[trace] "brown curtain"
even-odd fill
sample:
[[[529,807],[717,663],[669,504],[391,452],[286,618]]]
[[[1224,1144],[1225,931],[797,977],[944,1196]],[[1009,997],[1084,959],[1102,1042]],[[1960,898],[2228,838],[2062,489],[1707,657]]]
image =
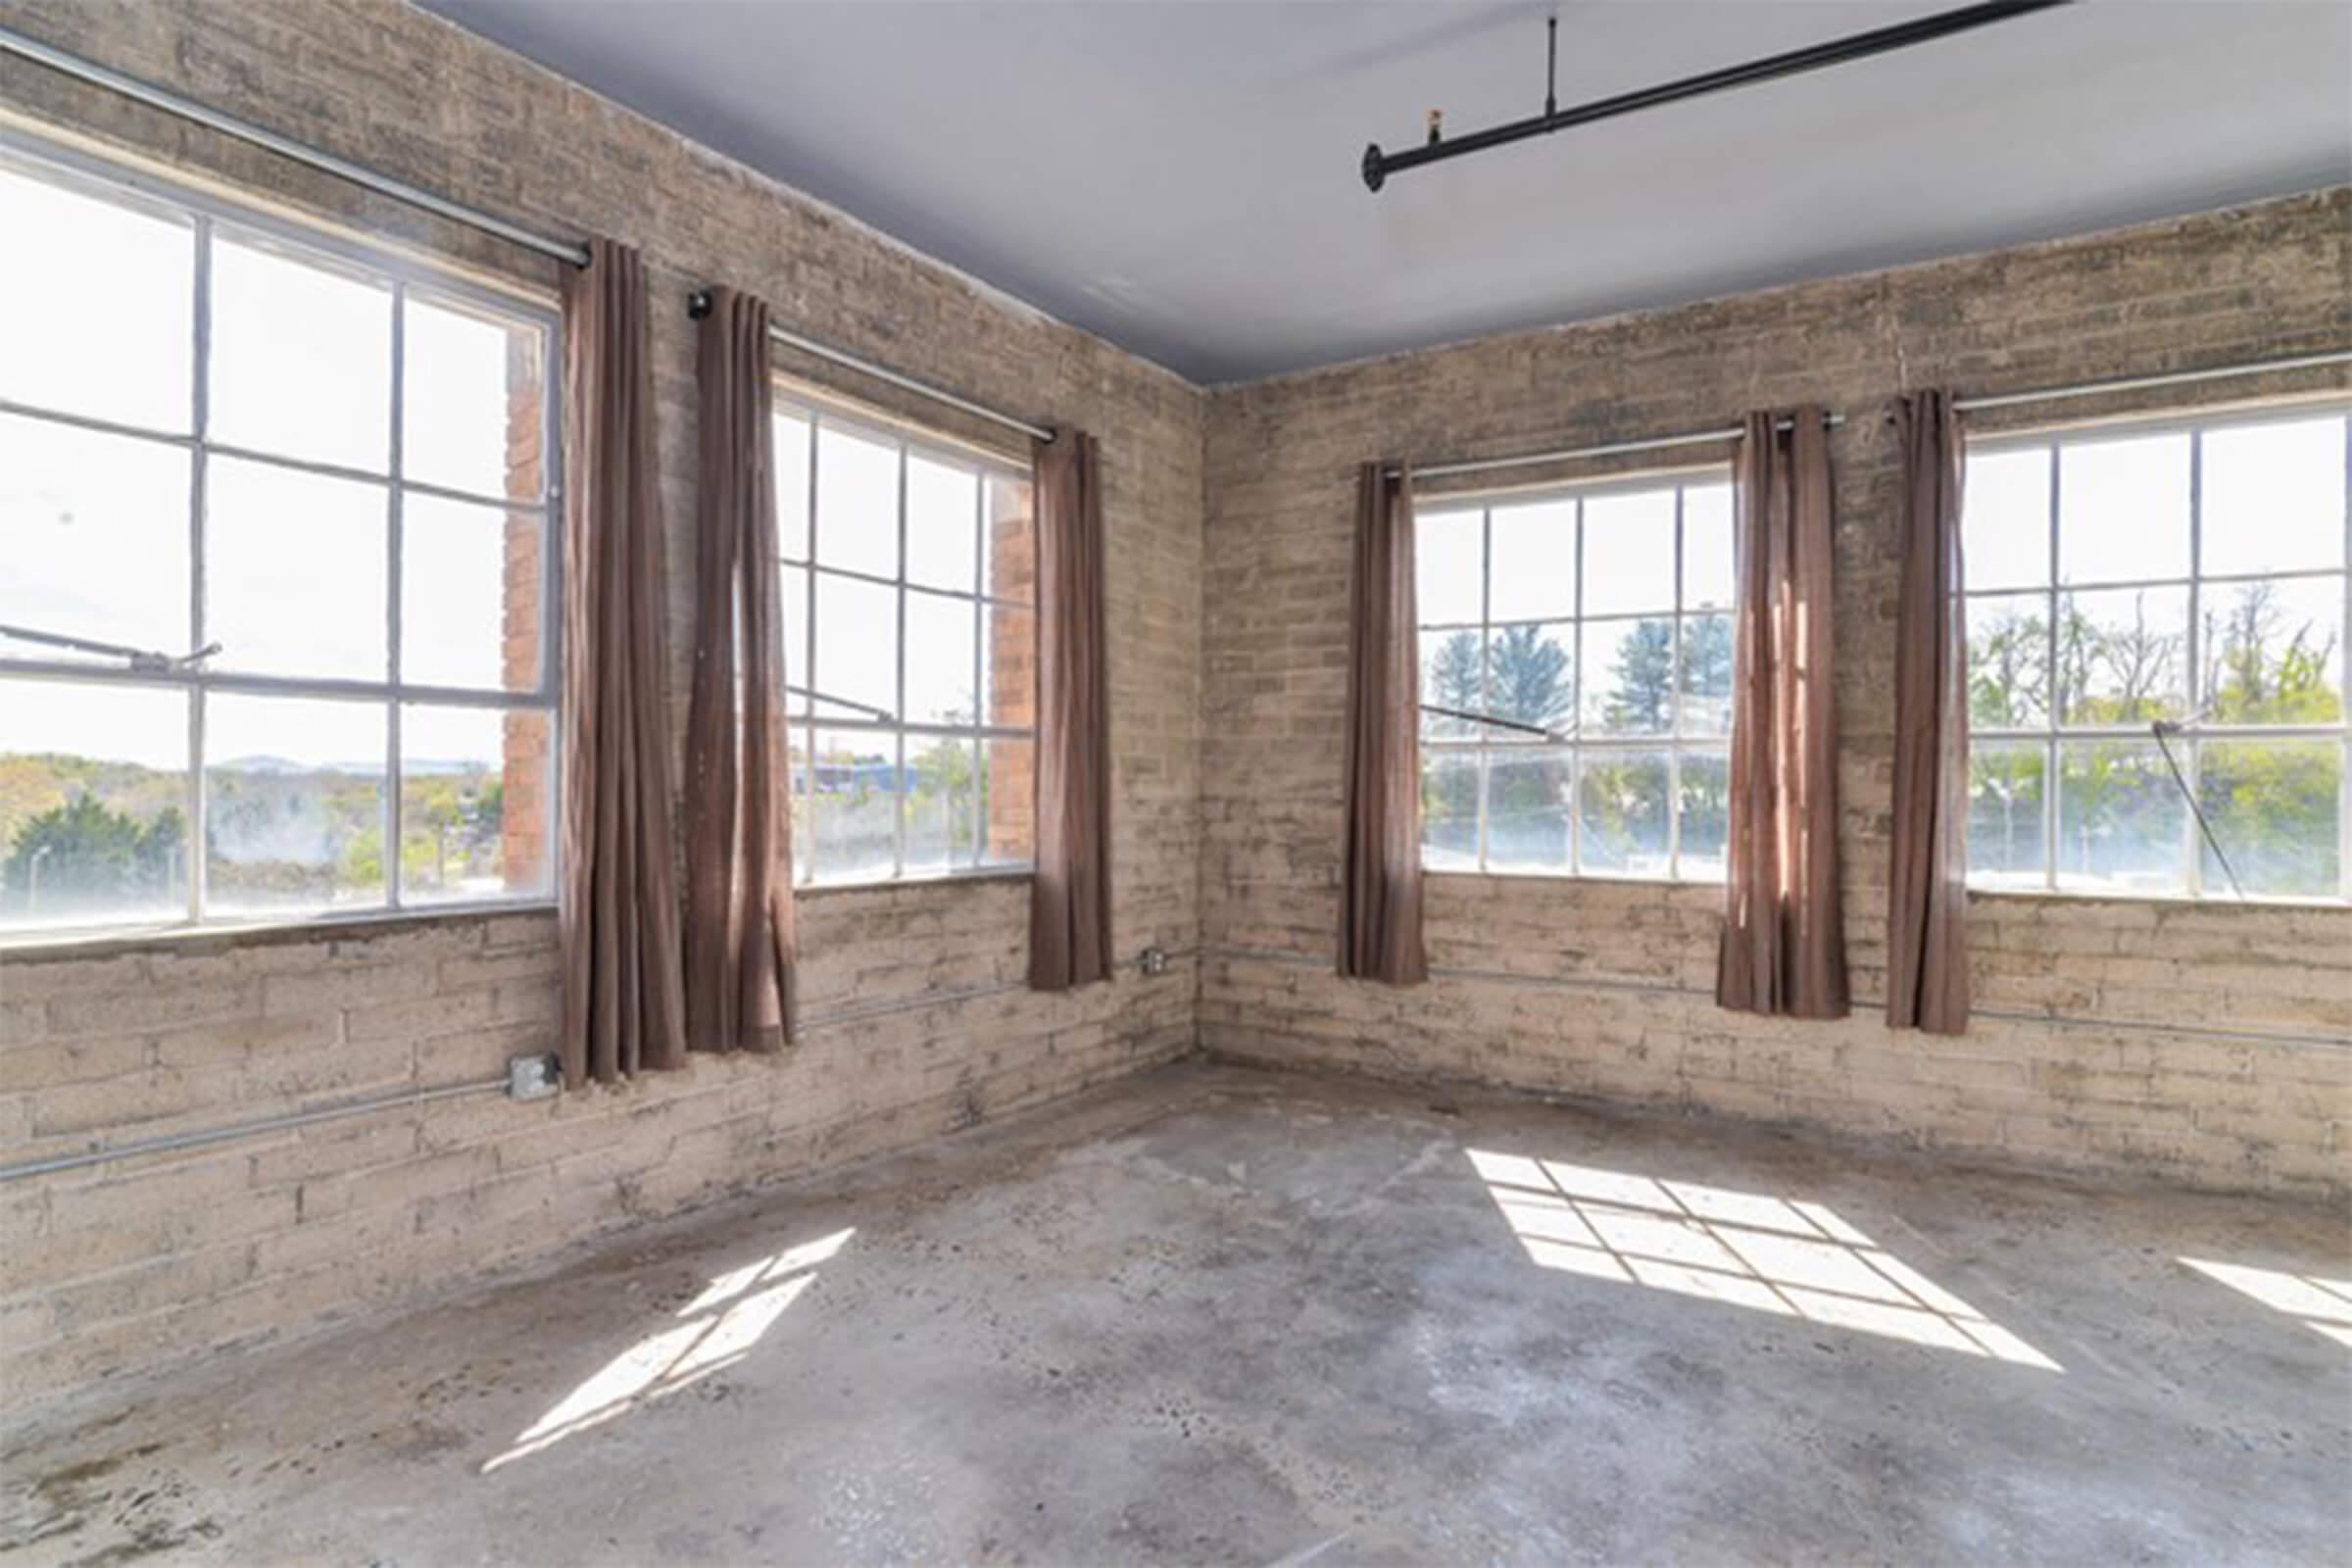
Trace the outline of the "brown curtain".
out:
[[[1102,979],[1110,972],[1110,765],[1104,609],[1104,563],[1099,454],[1095,438],[1070,427],[1058,427],[1054,440],[1034,443],[1033,467],[1037,542],[1039,755],[1036,778],[1036,864],[1032,884],[1030,986],[1055,992]]]
[[[1969,1013],[1969,975],[1966,946],[1967,679],[1961,522],[1962,441],[1948,393],[1933,389],[1904,397],[1897,410],[1904,464],[1895,686],[1894,788],[1887,925],[1887,1023],[1941,1034],[1964,1033]]]
[[[695,1051],[777,1050],[788,1038],[791,1016],[794,926],[776,574],[777,531],[772,484],[767,308],[762,302],[720,286],[700,323],[698,353],[700,442],[697,517],[697,623],[687,741],[685,965],[688,1043]]]
[[[564,956],[562,1064],[569,1086],[682,1064],[685,1039],[672,838],[670,733],[665,686],[664,573],[644,276],[635,251],[602,239],[591,241],[591,264],[565,280],[564,648],[562,780],[564,802],[561,925]]]
[[[1370,463],[1361,469],[1352,566],[1345,778],[1345,818],[1337,968],[1342,976],[1411,985],[1427,979],[1419,837],[1418,667],[1415,647],[1414,529],[1409,472]]]
[[[1727,914],[1719,955],[1717,1000],[1726,1008],[1807,1017],[1840,1017],[1849,1010],[1838,863],[1837,737],[1833,650],[1833,550],[1832,488],[1824,416],[1812,407],[1788,416],[1751,414],[1744,422],[1736,465],[1738,588],[1733,736],[1731,741]]]

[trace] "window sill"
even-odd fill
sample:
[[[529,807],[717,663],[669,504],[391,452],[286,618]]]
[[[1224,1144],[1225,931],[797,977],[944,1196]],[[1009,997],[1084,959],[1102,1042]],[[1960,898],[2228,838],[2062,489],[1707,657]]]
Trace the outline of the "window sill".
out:
[[[1642,887],[1672,890],[1721,891],[1726,885],[1722,880],[1673,879],[1587,872],[1567,873],[1548,871],[1507,871],[1425,867],[1423,871],[1425,878],[1442,878],[1477,882],[1539,883],[1567,886],[1597,885],[1612,887]]]
[[[2229,896],[2143,893],[2130,894],[2080,890],[1968,886],[1967,893],[1971,902],[2134,906],[2168,909],[2352,910],[2352,904],[2342,899],[2322,897],[2253,896],[2244,899]]]
[[[1034,875],[1034,865],[1024,863],[1019,865],[988,866],[871,880],[857,880],[800,883],[794,887],[795,899],[819,899],[836,894],[867,894],[907,889],[924,889],[962,884],[981,884],[1030,881]]]
[[[80,960],[148,954],[180,955],[376,936],[428,927],[441,923],[514,915],[555,917],[558,906],[551,900],[454,904],[423,908],[381,909],[271,919],[98,927],[79,930],[0,934],[0,962]]]

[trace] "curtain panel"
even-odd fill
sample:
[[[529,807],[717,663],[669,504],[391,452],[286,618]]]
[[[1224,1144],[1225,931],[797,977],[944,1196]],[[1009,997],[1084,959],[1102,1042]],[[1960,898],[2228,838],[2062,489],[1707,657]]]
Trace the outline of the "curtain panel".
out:
[[[1942,1034],[1964,1033],[1970,1008],[1966,925],[1966,829],[1969,760],[1963,544],[1961,530],[1963,441],[1948,392],[1931,389],[1904,397],[1895,409],[1903,457],[1903,505],[1898,545],[1901,561],[1895,674],[1893,811],[1887,916],[1887,1024]]]
[[[560,1054],[566,1085],[681,1065],[685,1037],[672,819],[673,785],[665,671],[664,572],[645,280],[635,250],[595,238],[588,267],[572,271],[564,283],[565,430],[562,883],[563,1020]]]
[[[699,438],[696,629],[686,757],[685,992],[688,1046],[700,1051],[778,1050],[791,1027],[795,932],[777,580],[778,542],[772,473],[768,311],[761,301],[719,286],[698,327]]]
[[[1755,413],[1745,418],[1735,466],[1738,576],[1726,915],[1719,954],[1717,999],[1726,1008],[1801,1017],[1838,1017],[1849,1011],[1838,858],[1837,728],[1835,715],[1832,485],[1825,416],[1817,407],[1787,414]]]
[[[1409,986],[1426,980],[1419,831],[1419,731],[1413,519],[1409,472],[1368,463],[1360,472],[1352,566],[1337,971],[1343,976]]]
[[[1036,863],[1032,880],[1030,984],[1036,990],[1058,991],[1107,978],[1111,970],[1110,763],[1104,588],[1104,551],[1099,451],[1095,438],[1071,427],[1057,427],[1054,441],[1033,443],[1033,485],[1037,536],[1039,757],[1036,777]]]

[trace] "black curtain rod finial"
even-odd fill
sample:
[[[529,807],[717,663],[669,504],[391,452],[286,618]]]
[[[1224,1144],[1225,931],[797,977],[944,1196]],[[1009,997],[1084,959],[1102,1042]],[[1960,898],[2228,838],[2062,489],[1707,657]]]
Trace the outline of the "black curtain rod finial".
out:
[[[1385,159],[1380,146],[1377,142],[1367,144],[1361,163],[1362,177],[1368,190],[1376,193],[1382,189],[1386,178]]]

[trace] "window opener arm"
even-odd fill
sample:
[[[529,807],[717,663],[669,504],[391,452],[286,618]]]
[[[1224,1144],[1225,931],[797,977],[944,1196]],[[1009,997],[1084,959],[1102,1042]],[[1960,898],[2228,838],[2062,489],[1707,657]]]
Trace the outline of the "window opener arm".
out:
[[[1459,710],[1422,702],[1418,707],[1422,711],[1475,723],[1511,730],[1541,737],[1558,743],[1568,742],[1573,737],[1565,732],[1481,712]]]
[[[168,673],[197,664],[222,651],[222,645],[216,641],[184,656],[176,656],[0,622],[0,636],[125,661],[133,671],[144,673]]]
[[[2175,783],[2191,810],[2206,843],[2210,847],[2238,898],[2243,901],[2246,895],[2235,872],[2212,828],[2193,791],[2189,788],[2169,745],[2169,736],[2180,732],[2180,725],[2159,720],[2151,722],[2150,729],[2161,750]]]

